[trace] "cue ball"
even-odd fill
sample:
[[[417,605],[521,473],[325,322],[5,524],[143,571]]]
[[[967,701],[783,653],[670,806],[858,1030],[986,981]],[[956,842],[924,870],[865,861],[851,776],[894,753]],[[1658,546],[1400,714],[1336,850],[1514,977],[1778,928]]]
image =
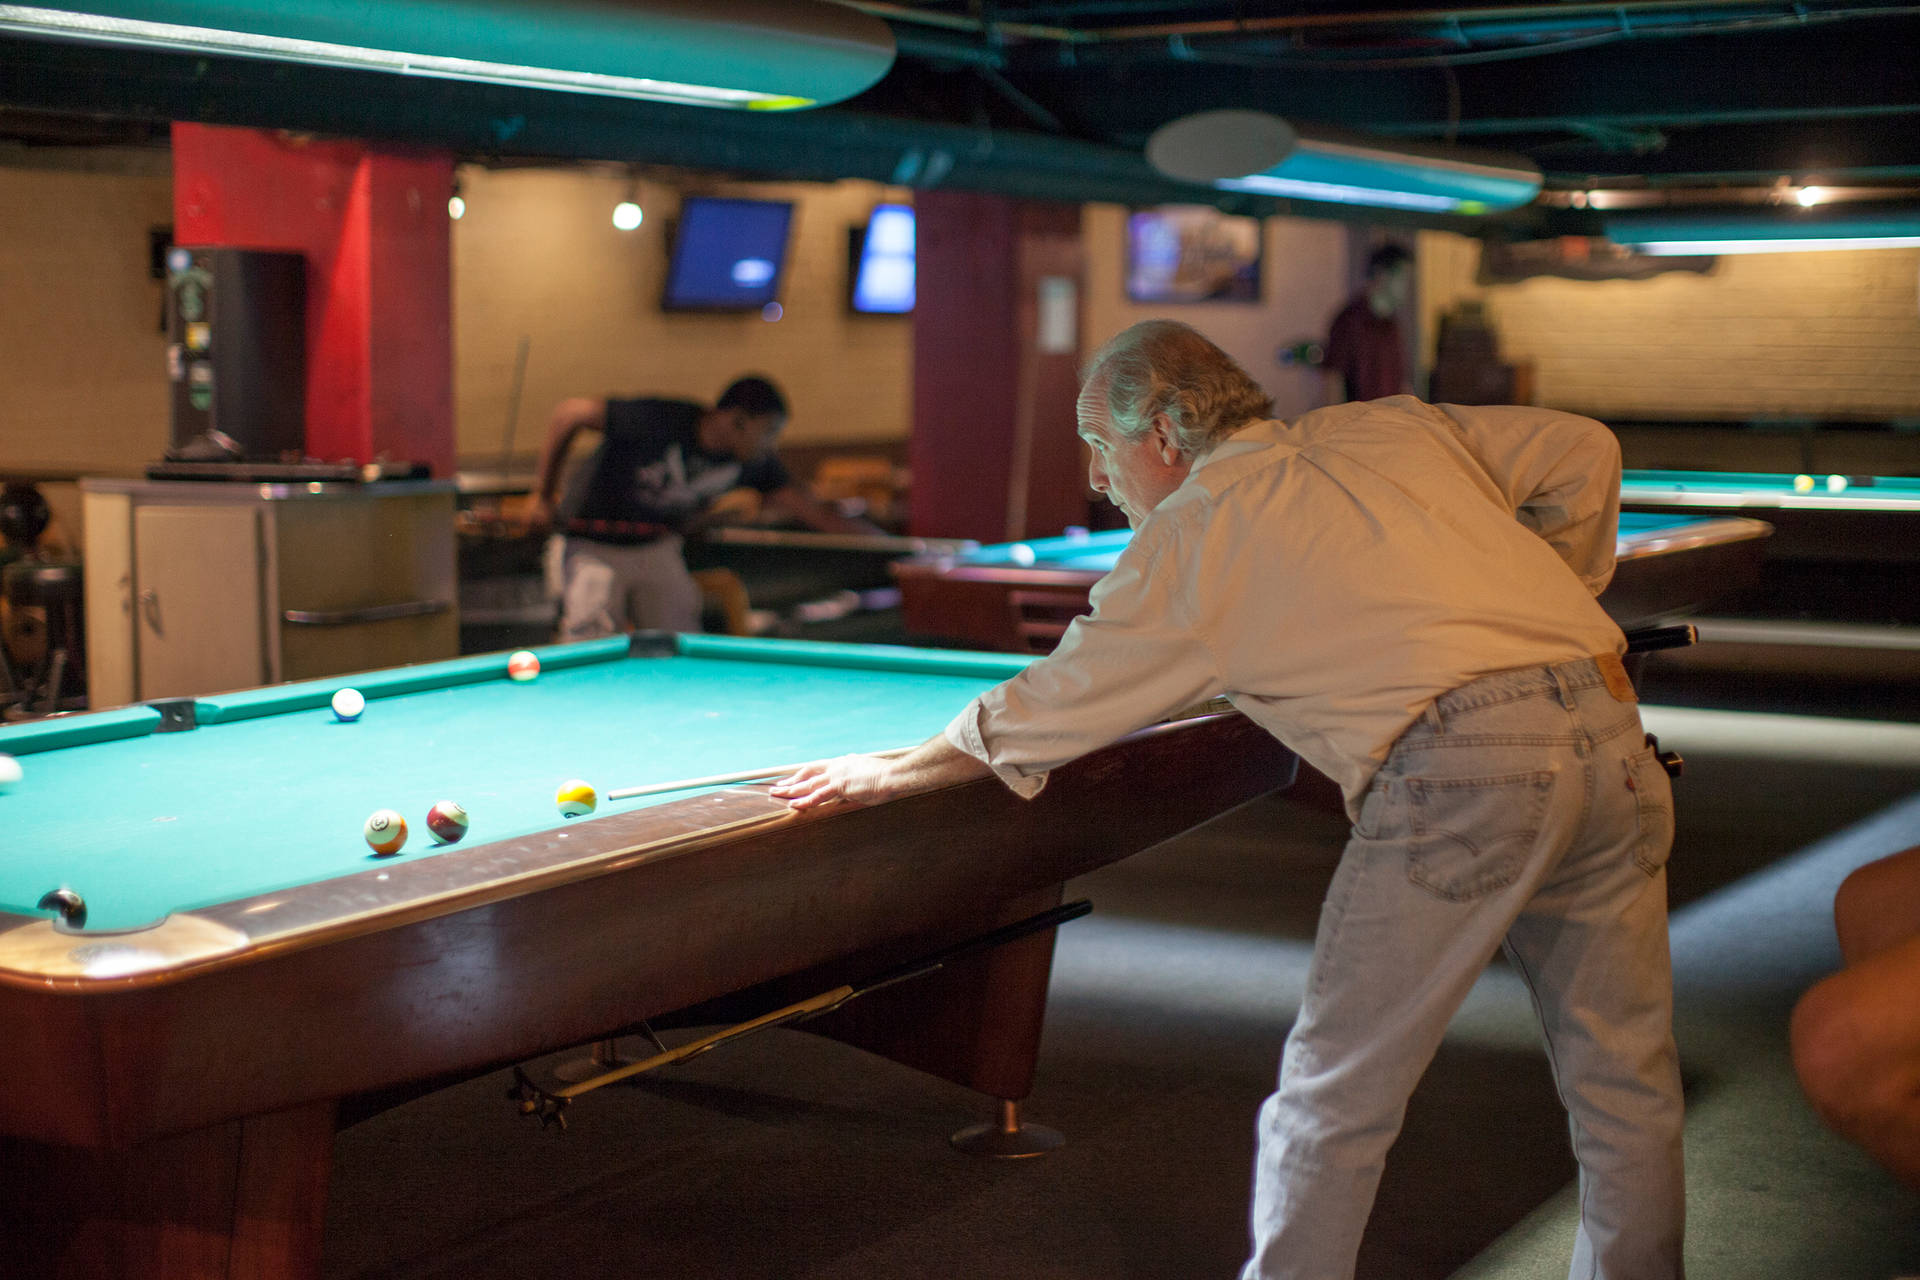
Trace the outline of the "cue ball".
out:
[[[452,801],[440,801],[430,809],[426,818],[426,824],[435,844],[450,844],[458,842],[467,833],[469,826],[469,816],[462,806]]]
[[[575,779],[562,783],[555,793],[555,804],[562,816],[569,818],[580,816],[593,812],[597,805],[597,794],[593,786],[585,781]]]
[[[1815,486],[1814,478],[1810,475],[1801,474],[1794,477],[1793,487],[1796,492],[1804,493],[1811,492]]]
[[[1848,480],[1844,475],[1832,474],[1827,477],[1826,485],[1829,492],[1837,493],[1844,492],[1848,487]]]
[[[331,699],[331,706],[334,714],[340,722],[352,722],[357,720],[365,710],[365,697],[358,691],[351,688],[344,688],[337,691]]]
[[[363,837],[375,854],[383,856],[395,854],[401,849],[407,838],[407,825],[402,815],[390,809],[382,809],[372,814],[363,825]]]
[[[522,650],[512,654],[508,660],[507,671],[511,679],[517,682],[532,681],[540,672],[540,663],[538,658],[533,652]]]
[[[0,792],[7,791],[20,782],[24,776],[22,768],[16,759],[9,755],[0,754]]]

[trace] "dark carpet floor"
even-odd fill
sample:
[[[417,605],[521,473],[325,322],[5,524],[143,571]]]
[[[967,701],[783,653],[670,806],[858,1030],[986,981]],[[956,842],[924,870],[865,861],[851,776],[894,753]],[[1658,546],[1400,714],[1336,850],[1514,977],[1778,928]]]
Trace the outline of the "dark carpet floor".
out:
[[[1038,1085],[1027,1115],[1068,1135],[1065,1149],[1037,1160],[992,1163],[955,1154],[945,1135],[988,1115],[976,1096],[834,1043],[785,1029],[736,1043],[636,1088],[609,1089],[576,1104],[568,1132],[544,1131],[514,1111],[497,1076],[434,1094],[353,1127],[339,1136],[326,1242],[326,1276],[480,1280],[851,1280],[1003,1277],[1039,1280],[1229,1280],[1243,1256],[1254,1112],[1268,1088],[1297,1002],[1320,897],[1344,836],[1344,823],[1270,798],[1074,885],[1097,912],[1062,929]],[[1920,725],[1652,707],[1650,725],[1688,757],[1672,877],[1679,1035],[1689,1092],[1690,1271],[1695,1280],[1880,1280],[1920,1273],[1920,1201],[1820,1127],[1799,1097],[1786,1061],[1785,1020],[1796,994],[1838,963],[1828,915],[1833,888],[1851,866],[1920,841]],[[1572,1225],[1566,1133],[1521,984],[1498,964],[1478,984],[1416,1096],[1389,1165],[1360,1262],[1363,1278],[1507,1280],[1564,1276]]]

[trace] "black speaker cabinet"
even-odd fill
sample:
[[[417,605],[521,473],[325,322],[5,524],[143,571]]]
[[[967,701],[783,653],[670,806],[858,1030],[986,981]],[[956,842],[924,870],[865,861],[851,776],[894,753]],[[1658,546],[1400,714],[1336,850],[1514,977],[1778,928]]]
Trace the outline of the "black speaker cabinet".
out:
[[[171,457],[213,456],[210,447],[230,458],[254,461],[297,461],[304,451],[306,267],[301,253],[176,246],[167,250],[168,356],[171,385]]]

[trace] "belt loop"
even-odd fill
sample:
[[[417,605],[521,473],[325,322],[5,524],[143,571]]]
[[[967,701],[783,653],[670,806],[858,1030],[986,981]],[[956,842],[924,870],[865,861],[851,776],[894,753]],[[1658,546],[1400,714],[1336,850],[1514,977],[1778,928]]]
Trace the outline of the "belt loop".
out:
[[[1576,702],[1573,691],[1559,665],[1553,665],[1546,668],[1556,686],[1564,709],[1571,711],[1576,708]]]
[[[1435,733],[1444,733],[1445,725],[1439,709],[1438,699],[1428,704],[1422,714],[1423,723]]]

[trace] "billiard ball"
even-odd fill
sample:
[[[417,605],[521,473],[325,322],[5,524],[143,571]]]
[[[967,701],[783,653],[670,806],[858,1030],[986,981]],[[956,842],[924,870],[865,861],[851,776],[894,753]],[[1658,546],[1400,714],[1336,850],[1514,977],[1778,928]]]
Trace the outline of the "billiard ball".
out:
[[[4,792],[16,785],[23,779],[23,771],[18,761],[9,755],[0,754],[0,792]]]
[[[1811,475],[1802,474],[1794,476],[1793,487],[1796,492],[1803,493],[1811,492],[1815,486],[1815,481]]]
[[[331,700],[331,708],[337,719],[342,722],[354,722],[364,713],[366,703],[363,695],[357,690],[350,688],[343,688],[334,693]]]
[[[1844,475],[1832,474],[1827,477],[1826,485],[1829,492],[1836,493],[1844,492],[1848,487],[1848,479]]]
[[[561,784],[555,795],[555,803],[562,816],[569,818],[580,816],[593,812],[597,805],[597,793],[592,785],[582,780],[574,779]]]
[[[429,810],[426,820],[427,827],[436,844],[450,844],[458,842],[467,833],[469,826],[469,816],[462,806],[452,801],[440,801]]]
[[[523,650],[514,653],[508,658],[507,671],[511,679],[517,682],[532,681],[540,672],[540,663],[538,657],[532,652]]]
[[[376,855],[386,856],[397,853],[405,843],[408,834],[406,822],[401,814],[390,809],[381,809],[372,814],[363,825],[363,838]]]

